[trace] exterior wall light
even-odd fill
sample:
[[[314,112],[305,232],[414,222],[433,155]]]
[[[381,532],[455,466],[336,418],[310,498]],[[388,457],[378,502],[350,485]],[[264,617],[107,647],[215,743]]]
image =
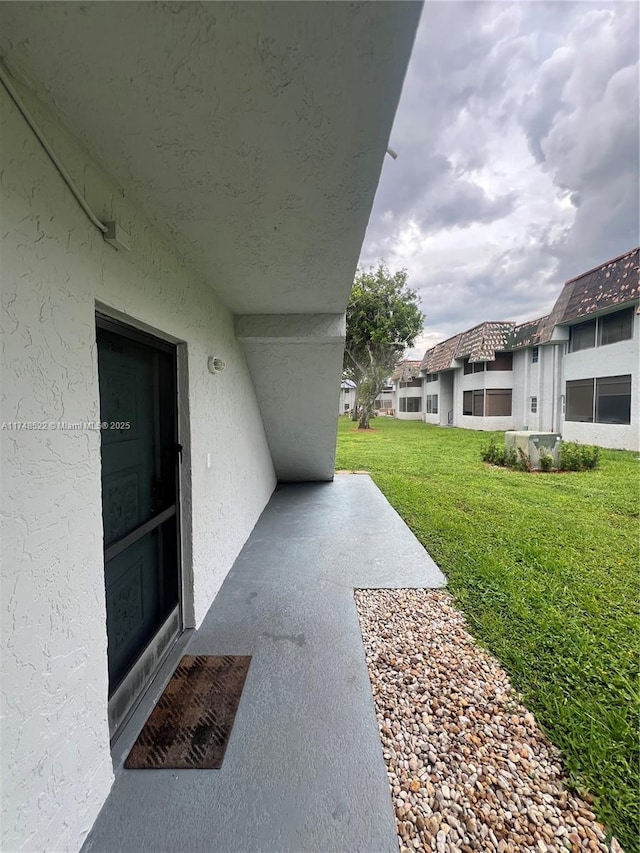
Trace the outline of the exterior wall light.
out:
[[[220,373],[225,369],[226,365],[225,361],[221,359],[216,357],[210,356],[208,359],[208,368],[209,372],[213,374]]]

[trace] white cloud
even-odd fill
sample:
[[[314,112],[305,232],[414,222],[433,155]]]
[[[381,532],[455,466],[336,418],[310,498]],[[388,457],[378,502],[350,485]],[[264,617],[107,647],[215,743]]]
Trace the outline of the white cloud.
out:
[[[428,323],[419,344],[432,344],[485,319],[527,319],[548,311],[564,280],[634,246],[638,238],[638,43],[638,9],[635,3],[426,3],[392,137],[399,160],[386,160],[361,259],[366,266],[384,257],[392,268],[407,267],[410,285],[419,291]]]

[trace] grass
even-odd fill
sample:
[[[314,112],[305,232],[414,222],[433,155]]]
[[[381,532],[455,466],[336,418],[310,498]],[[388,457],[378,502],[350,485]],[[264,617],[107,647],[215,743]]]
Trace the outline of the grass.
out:
[[[336,469],[366,470],[447,575],[450,587],[477,638],[501,661],[548,736],[562,750],[573,789],[595,797],[596,812],[629,853],[640,850],[639,649],[639,462],[636,453],[603,450],[598,470],[563,474],[528,474],[488,466],[480,460],[480,449],[494,433],[438,428],[416,421],[398,421],[381,417],[372,422],[373,432],[358,432],[348,418],[339,419]]]

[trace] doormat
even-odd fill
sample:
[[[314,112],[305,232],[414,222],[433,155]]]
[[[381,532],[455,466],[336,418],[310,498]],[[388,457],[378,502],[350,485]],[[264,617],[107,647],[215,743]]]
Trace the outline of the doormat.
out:
[[[125,769],[216,769],[221,767],[251,660],[251,656],[184,656],[178,666],[125,761]]]

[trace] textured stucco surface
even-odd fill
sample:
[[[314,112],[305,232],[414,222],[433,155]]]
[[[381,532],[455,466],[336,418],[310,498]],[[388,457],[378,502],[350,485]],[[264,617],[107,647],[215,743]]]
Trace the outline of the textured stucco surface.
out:
[[[531,347],[513,353],[513,408],[515,428],[520,429],[526,426],[529,430],[554,431],[558,424],[560,397],[560,385],[558,361],[561,357],[558,346],[539,346],[538,362],[532,362]],[[537,396],[537,413],[531,413],[531,396]]]
[[[330,480],[334,472],[336,419],[335,404],[338,391],[334,378],[341,372],[345,335],[345,315],[322,314],[318,315],[252,315],[236,317],[236,335],[243,345],[254,382],[277,477],[281,481]]]
[[[43,129],[101,218],[118,220],[133,235],[131,253],[113,251],[89,222],[4,91],[0,88],[2,123],[2,421],[75,422],[100,420],[94,316],[96,301],[187,345],[191,444],[193,590],[196,620],[201,620],[270,495],[276,480],[245,356],[234,335],[233,317],[214,291],[172,254],[120,191],[36,101],[24,94]],[[1,431],[2,448],[3,567],[2,572],[2,673],[3,851],[77,850],[104,800],[112,780],[107,719],[107,677],[100,476],[100,437],[98,431]],[[228,363],[224,373],[214,376],[207,372],[208,355],[220,356]]]
[[[86,218],[11,102],[2,96],[2,280],[3,330],[2,421],[97,421],[99,416],[94,314],[97,305],[181,343],[189,399],[180,401],[191,439],[184,463],[192,521],[185,547],[193,560],[193,621],[200,622],[275,485],[275,474],[263,423],[268,423],[274,456],[287,450],[277,428],[285,417],[316,416],[321,400],[269,409],[270,396],[257,401],[247,363],[264,342],[247,345],[247,354],[235,338],[232,314],[344,312],[421,6],[417,3],[336,4],[142,3],[60,4],[0,4],[0,51],[26,85],[18,87],[49,140],[101,221],[116,220],[131,236],[132,252],[114,252]],[[107,681],[98,431],[2,433],[3,589],[2,757],[3,785],[2,850],[78,850],[112,782],[106,708]],[[251,369],[281,384],[283,375],[298,389],[302,370],[317,371],[317,359],[326,357],[326,384],[335,390],[341,373],[336,341],[315,342],[317,353],[289,341],[266,345],[268,363]],[[294,477],[312,449],[320,460],[314,475],[325,477],[332,465],[337,391],[322,389],[332,413],[320,442],[316,433],[288,439],[290,469],[279,463],[281,474]],[[214,377],[206,371],[208,355],[225,360],[226,370]],[[35,98],[51,106],[60,123]]]
[[[148,218],[216,289],[235,313],[344,312],[353,278],[421,8],[419,2],[291,3],[3,3],[0,8],[0,47],[16,68],[32,81],[36,91],[128,192]]]
[[[563,419],[562,424],[563,439],[617,449],[640,450],[640,315],[635,314],[634,319],[634,334],[632,339],[604,346],[596,347],[566,354],[562,362],[563,377],[562,390],[564,392],[566,381],[588,378],[631,374],[631,424],[627,425],[572,422]]]
[[[249,654],[253,657],[223,766],[215,771],[121,771],[84,849],[84,853],[139,853],[143,851],[240,853],[398,853],[394,818],[352,588],[441,587],[446,581],[426,552],[367,475],[338,475],[333,483],[288,485],[277,490],[235,563],[209,613],[184,652],[188,654]]]

